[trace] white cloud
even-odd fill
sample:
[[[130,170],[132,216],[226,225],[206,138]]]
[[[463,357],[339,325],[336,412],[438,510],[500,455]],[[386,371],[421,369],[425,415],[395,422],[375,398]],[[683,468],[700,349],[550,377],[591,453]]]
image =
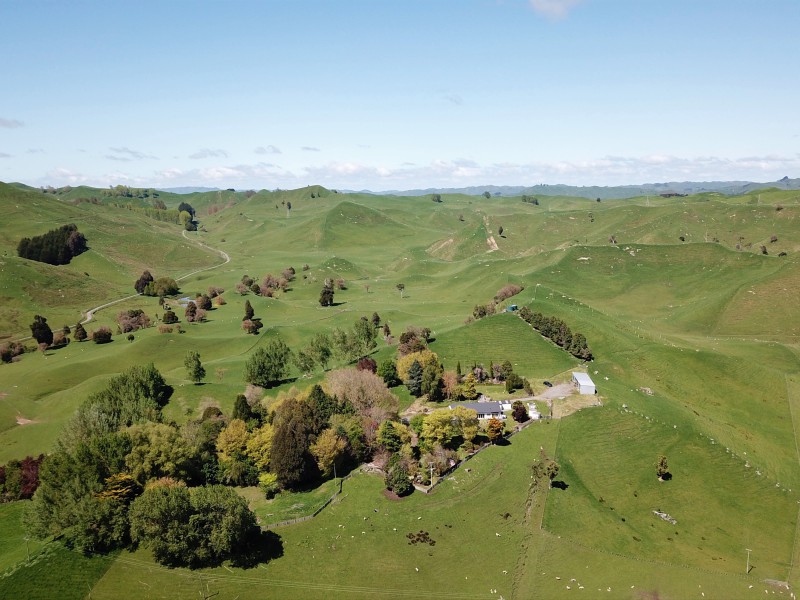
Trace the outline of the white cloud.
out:
[[[260,146],[254,149],[255,154],[281,154],[281,150],[273,145],[269,145],[265,147],[264,146]]]
[[[58,167],[46,173],[45,179],[48,184],[80,184],[92,182],[92,179],[84,174],[78,173],[66,168]]]
[[[202,159],[216,157],[227,158],[228,154],[225,150],[219,149],[214,149],[204,148],[188,156],[191,159]]]
[[[307,152],[321,152],[321,149],[320,149],[316,147],[305,146],[301,147],[301,150]]]
[[[0,128],[6,128],[11,129],[23,127],[24,123],[18,120],[14,119],[8,119],[0,117]]]
[[[60,185],[86,183],[102,187],[123,182],[138,186],[212,185],[225,188],[295,188],[316,183],[337,189],[401,190],[434,187],[460,187],[490,185],[533,185],[542,183],[584,186],[598,185],[603,186],[681,181],[744,180],[760,182],[775,181],[786,175],[792,176],[800,173],[800,154],[792,156],[766,155],[734,158],[713,156],[679,157],[663,154],[653,154],[644,156],[609,156],[581,161],[567,160],[481,163],[469,158],[432,161],[426,164],[416,163],[374,164],[356,161],[335,161],[318,164],[307,164],[290,169],[268,162],[244,164],[215,164],[192,169],[173,167],[151,172],[114,172],[92,177],[63,168],[52,171],[38,184]]]
[[[221,149],[202,148],[196,152],[187,156],[191,159],[220,158],[227,158],[228,154],[225,150]]]
[[[450,102],[455,105],[462,105],[463,103],[463,99],[460,95],[456,94],[448,94],[444,96],[444,99]]]
[[[28,154],[44,154],[45,150],[41,148],[29,148],[27,151]]]
[[[0,152],[0,158],[11,158],[12,156],[12,155],[2,152]]]
[[[112,160],[126,162],[134,160],[151,159],[158,159],[155,156],[125,147],[110,147],[109,149],[112,154],[106,154],[105,158]]]
[[[538,13],[552,19],[561,19],[565,18],[570,10],[583,0],[530,0],[531,7]]]

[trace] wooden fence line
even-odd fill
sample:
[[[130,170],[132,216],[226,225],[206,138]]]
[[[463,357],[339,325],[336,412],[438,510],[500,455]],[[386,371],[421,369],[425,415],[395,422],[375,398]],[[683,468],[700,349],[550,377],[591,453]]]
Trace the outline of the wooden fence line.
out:
[[[262,526],[261,529],[265,531],[275,528],[290,525],[304,522],[313,519],[335,499],[343,492],[343,482],[362,470],[360,468],[353,471],[347,475],[339,479],[339,489],[311,514],[293,519],[286,520]]]

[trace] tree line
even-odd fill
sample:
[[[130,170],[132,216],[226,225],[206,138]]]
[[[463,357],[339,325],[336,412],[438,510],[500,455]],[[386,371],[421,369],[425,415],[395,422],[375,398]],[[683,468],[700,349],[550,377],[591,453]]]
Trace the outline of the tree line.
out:
[[[573,333],[567,324],[562,320],[556,317],[548,317],[540,313],[531,311],[528,307],[523,307],[519,312],[519,316],[543,335],[577,358],[584,360],[592,360],[593,356],[584,335],[577,332]]]
[[[17,253],[19,257],[55,265],[68,264],[73,258],[88,250],[87,241],[84,235],[79,232],[75,224],[68,224],[49,231],[43,235],[30,238],[21,238],[17,248]]]

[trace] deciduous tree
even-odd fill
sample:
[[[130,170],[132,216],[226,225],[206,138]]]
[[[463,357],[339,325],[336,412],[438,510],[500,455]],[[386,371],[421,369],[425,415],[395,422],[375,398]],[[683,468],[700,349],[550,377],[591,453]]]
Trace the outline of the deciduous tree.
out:
[[[331,357],[331,337],[324,333],[317,333],[312,338],[307,351],[313,358],[316,363],[323,367],[323,370],[326,370]]]
[[[528,411],[526,407],[522,401],[517,400],[513,402],[512,407],[512,417],[516,422],[521,423],[525,422],[529,420],[529,416]]]
[[[146,422],[130,426],[123,431],[130,438],[131,450],[125,458],[127,472],[143,487],[148,481],[164,477],[171,477],[178,480],[186,480],[189,475],[192,461],[194,457],[192,449],[182,436],[177,428],[161,423]]]
[[[143,294],[147,288],[148,284],[154,281],[152,274],[146,269],[142,274],[136,281],[134,284],[134,288],[138,294]]]
[[[291,352],[287,345],[278,337],[270,340],[267,344],[256,349],[245,364],[245,382],[262,387],[270,387],[279,382],[287,371]]]
[[[500,420],[496,418],[491,418],[487,423],[487,435],[489,439],[492,444],[496,443],[502,437],[504,430],[504,423]]]
[[[187,371],[187,375],[195,384],[199,384],[206,376],[206,372],[200,360],[200,355],[195,351],[189,351],[185,357],[184,361],[184,365]]]
[[[394,361],[390,359],[382,361],[376,372],[378,376],[382,377],[387,387],[394,387],[402,383],[398,376],[397,369]]]
[[[314,443],[310,445],[310,452],[315,459],[317,466],[323,477],[327,478],[333,475],[335,467],[340,467],[345,456],[347,445],[346,440],[339,436],[335,430],[329,428],[321,432]]]

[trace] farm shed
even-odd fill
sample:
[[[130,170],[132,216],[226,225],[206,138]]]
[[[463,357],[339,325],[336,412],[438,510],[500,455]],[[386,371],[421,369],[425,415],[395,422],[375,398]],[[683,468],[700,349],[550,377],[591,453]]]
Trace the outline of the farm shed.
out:
[[[492,402],[463,403],[461,404],[452,404],[448,406],[451,410],[458,406],[474,410],[476,411],[478,419],[485,419],[496,418],[504,421],[506,417],[503,411],[501,402]]]
[[[588,374],[580,372],[572,372],[573,382],[576,386],[578,388],[579,394],[586,395],[592,395],[596,393],[596,386]]]

